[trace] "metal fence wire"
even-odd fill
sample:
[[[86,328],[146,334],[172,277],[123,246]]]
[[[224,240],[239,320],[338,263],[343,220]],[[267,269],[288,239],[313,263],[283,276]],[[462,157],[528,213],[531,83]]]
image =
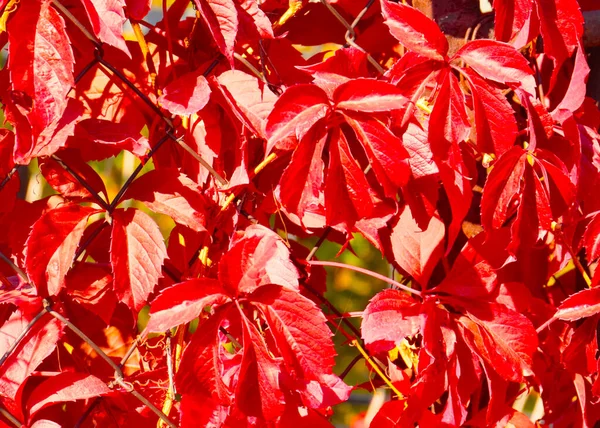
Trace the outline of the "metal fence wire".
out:
[[[228,182],[207,162],[179,136],[174,117],[169,116],[120,71],[104,57],[103,43],[82,25],[74,15],[59,0],[52,0],[51,4],[67,19],[71,21],[90,42],[90,46],[94,51],[94,58],[75,78],[75,84],[97,67],[102,67],[104,71],[117,78],[125,85],[163,121],[166,127],[163,137],[158,140],[128,178],[110,203],[105,201],[82,176],[69,166],[67,162],[56,156],[51,157],[94,196],[95,200],[110,216],[121,201],[126,191],[141,172],[144,166],[166,142],[178,145],[182,148],[207,169],[220,186],[227,186]],[[164,426],[177,427],[168,415],[170,407],[160,409],[136,389],[128,380],[122,369],[141,343],[146,340],[147,332],[143,332],[135,339],[118,364],[102,350],[100,346],[72,322],[60,313],[51,299],[44,299],[43,308],[26,326],[14,340],[12,344],[0,360],[0,367],[25,344],[32,329],[39,328],[39,324],[57,320],[91,347],[97,354],[114,372],[113,380],[108,383],[109,388],[127,392],[158,416]],[[328,0],[320,0],[325,7],[346,29],[345,37],[346,45],[360,50],[366,54],[370,63],[381,73],[385,71],[370,54],[359,46],[355,29],[374,2],[369,0],[352,22],[348,22]],[[81,426],[103,398],[98,397],[91,401],[75,426]],[[85,242],[80,245],[74,258],[76,261],[85,250],[100,234],[102,227],[94,231]],[[24,424],[5,407],[0,406],[0,414],[17,428]],[[0,253],[0,258],[12,267],[25,283],[31,283],[26,274],[7,257]],[[264,75],[250,64],[242,57],[236,54],[237,59],[259,78],[269,84]],[[20,167],[16,165],[0,182],[0,191],[3,189]],[[206,77],[211,74],[215,67],[224,58],[220,56],[213,61],[202,74]],[[170,383],[173,387],[173,366],[170,352],[166,352]],[[150,55],[141,35],[140,46],[145,56]],[[232,192],[225,202],[229,203],[236,200],[238,196]],[[239,212],[253,222],[257,221],[238,207]]]

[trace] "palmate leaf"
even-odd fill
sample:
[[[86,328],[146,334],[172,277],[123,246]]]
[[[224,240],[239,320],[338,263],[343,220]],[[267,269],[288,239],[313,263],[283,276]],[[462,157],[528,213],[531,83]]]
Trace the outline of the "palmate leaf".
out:
[[[394,197],[402,185],[406,184],[409,176],[408,153],[402,145],[402,141],[391,132],[372,114],[405,106],[406,100],[399,89],[385,82],[366,79],[351,79],[340,85],[334,90],[331,101],[325,91],[313,85],[298,85],[287,90],[277,102],[268,118],[266,131],[272,148],[275,141],[288,137],[297,137],[298,143],[291,160],[280,181],[279,196],[287,213],[298,219],[303,227],[323,227],[323,214],[326,224],[348,233],[353,230],[355,224],[362,219],[382,218],[391,211],[381,196]],[[348,138],[356,138],[384,188],[383,196],[369,182]],[[350,126],[350,133],[340,126],[341,121]],[[297,186],[298,180],[304,180],[307,184],[304,188]],[[326,172],[322,170],[327,157]],[[329,151],[323,151],[328,143]]]
[[[190,280],[164,290],[152,303],[148,328],[152,330],[164,330],[206,314],[208,319],[201,321],[199,328],[184,352],[177,378],[178,390],[185,395],[211,397],[210,402],[197,411],[216,415],[220,407],[224,408],[223,418],[239,410],[245,417],[252,416],[269,421],[277,420],[284,413],[284,391],[296,391],[304,397],[304,405],[313,408],[330,406],[346,399],[351,390],[332,373],[335,352],[325,317],[315,303],[298,293],[298,272],[289,259],[289,251],[279,236],[262,226],[252,226],[234,242],[231,248],[219,261],[218,280],[205,278]],[[260,318],[267,327],[258,329],[252,313]],[[282,377],[280,373],[284,368],[288,376]],[[225,350],[224,346],[233,347],[233,352]]]
[[[409,50],[438,61],[444,61],[448,50],[448,43],[444,35],[440,30],[436,23],[426,17],[423,13],[412,7],[401,3],[393,3],[387,0],[381,0],[382,11],[386,24],[389,28],[392,35],[403,45]]]
[[[74,256],[87,223],[88,217],[100,211],[90,207],[84,207],[70,203],[48,211],[34,224],[27,242],[26,270],[31,280],[35,285],[40,295],[57,295],[65,284],[65,277],[73,262]]]
[[[82,373],[76,373],[64,372],[48,379],[38,386],[29,397],[26,407],[28,412],[29,418],[33,418],[37,412],[53,404],[62,402],[80,400],[97,397],[110,393],[111,391],[104,382],[95,376]]]

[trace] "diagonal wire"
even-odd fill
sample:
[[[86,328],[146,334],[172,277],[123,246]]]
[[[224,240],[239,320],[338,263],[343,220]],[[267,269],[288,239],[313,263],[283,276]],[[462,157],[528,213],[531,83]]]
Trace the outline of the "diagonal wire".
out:
[[[367,55],[367,59],[380,74],[384,74],[385,70],[373,57],[355,42],[356,37],[356,33],[354,29],[369,8],[374,2],[373,0],[369,0],[366,5],[351,24],[330,4],[329,0],[320,0],[321,2],[329,11],[346,29],[345,39],[347,44],[361,51]]]

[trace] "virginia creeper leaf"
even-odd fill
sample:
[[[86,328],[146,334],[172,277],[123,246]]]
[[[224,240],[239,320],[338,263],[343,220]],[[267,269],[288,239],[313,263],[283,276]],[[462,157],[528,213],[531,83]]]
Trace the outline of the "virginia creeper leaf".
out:
[[[82,373],[64,372],[48,379],[34,389],[27,402],[27,407],[30,418],[44,408],[53,404],[62,402],[79,400],[98,397],[112,392],[105,383],[95,376]]]
[[[160,104],[171,113],[175,115],[190,115],[196,113],[204,107],[208,102],[210,98],[210,88],[206,79],[202,74],[202,70],[199,69],[193,72],[186,73],[167,85],[163,90],[163,93],[159,99]]]
[[[389,28],[392,35],[403,45],[409,50],[416,52],[426,57],[439,61],[444,61],[448,50],[448,43],[444,35],[436,24],[428,18],[420,11],[410,6],[400,3],[393,3],[386,0],[381,0],[382,13],[385,19],[385,23]]]
[[[70,204],[72,205],[64,205],[46,212],[34,225],[27,241],[26,270],[31,280],[36,286],[40,295],[57,295],[65,284],[65,277],[73,262],[73,259],[86,225],[88,217],[98,211],[93,208]]]
[[[112,228],[110,252],[115,292],[121,301],[134,311],[139,311],[154,288],[161,276],[161,268],[166,255],[166,250],[162,236],[155,222],[146,214],[136,209],[116,209],[112,215]]]

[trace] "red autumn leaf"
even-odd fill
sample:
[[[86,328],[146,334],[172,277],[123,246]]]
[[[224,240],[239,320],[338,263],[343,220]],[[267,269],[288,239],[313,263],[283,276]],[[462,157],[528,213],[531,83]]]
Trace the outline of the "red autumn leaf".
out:
[[[326,136],[321,128],[316,125],[299,143],[291,158],[290,164],[283,173],[279,185],[279,195],[282,207],[286,210],[288,216],[297,215],[300,224],[310,227],[315,220],[313,214],[324,215],[324,201],[322,195],[324,187],[324,163],[322,156],[326,141]],[[305,184],[302,186],[297,186],[298,181]]]
[[[222,54],[226,57],[231,64],[233,64],[233,56],[234,46],[238,31],[239,21],[234,0],[194,0],[194,4],[201,13],[201,16],[209,30],[214,40]]]
[[[495,12],[495,35],[497,40],[509,42],[516,38],[522,32],[527,32],[525,26],[529,24],[533,7],[533,0],[495,0],[493,4]],[[515,47],[520,48],[530,40],[526,40]]]
[[[192,279],[175,285],[163,290],[151,304],[150,317],[147,327],[149,331],[158,332],[166,331],[171,328],[189,322],[198,317],[205,308],[214,305],[220,306],[230,300],[225,291],[219,282],[215,280],[206,278]]]
[[[296,85],[286,90],[280,98],[276,102],[272,111],[267,120],[266,128],[266,132],[269,139],[269,147],[272,147],[286,137],[293,135],[300,141],[312,127],[329,113],[330,107],[329,99],[324,91],[313,85]]]
[[[15,147],[15,162],[20,163],[27,163],[34,145],[39,145],[38,138],[52,124],[58,122],[67,108],[68,101],[66,97],[74,83],[73,71],[74,57],[64,25],[64,21],[56,11],[48,2],[35,1],[27,7],[20,7],[8,23],[9,51],[8,67],[10,74],[13,110],[17,110],[8,118],[16,128],[17,136],[17,143]],[[3,99],[3,104],[7,103],[7,99]]]
[[[575,55],[573,68],[568,88],[561,101],[554,109],[551,113],[554,119],[562,123],[568,118],[569,114],[575,112],[584,102],[586,94],[586,85],[590,71],[582,46],[579,46]]]
[[[227,311],[218,311],[208,319],[202,322],[183,354],[179,370],[176,379],[178,388],[184,395],[193,394],[200,394],[204,400],[206,396],[212,397],[219,403],[223,405],[229,405],[231,400],[231,392],[229,386],[224,382],[227,360],[221,355],[224,351],[221,342],[219,328],[227,315]]]
[[[87,119],[78,123],[75,132],[75,136],[78,140],[82,140],[83,147],[77,147],[71,143],[69,147],[79,148],[84,160],[92,160],[103,159],[107,157],[116,155],[124,149],[140,157],[144,156],[150,148],[147,139],[140,134],[140,130],[128,123],[118,123],[106,120],[98,119]],[[89,142],[98,143],[101,145],[94,145],[92,150]]]
[[[420,309],[419,304],[406,294],[398,290],[390,289],[378,293],[369,303],[363,313],[363,318],[361,326],[361,334],[367,346],[374,352],[385,352],[401,342],[402,338],[414,336],[421,328],[419,316]]]
[[[76,251],[90,215],[99,212],[95,208],[69,204],[47,211],[39,220],[35,222],[27,241],[26,270],[31,280],[36,287],[40,295],[57,295],[65,284],[65,277],[71,266]]]
[[[349,233],[352,229],[354,223],[360,219],[374,217],[373,214],[382,203],[370,186],[359,164],[352,154],[347,139],[339,129],[334,129],[330,142],[330,147],[328,171],[324,192],[325,198],[325,211],[327,224]]]
[[[506,98],[499,89],[487,83],[476,74],[469,69],[461,70],[469,81],[469,85],[473,96],[473,100],[475,115],[475,127],[477,135],[477,144],[480,152],[487,153],[494,153],[499,156],[509,149],[515,142],[518,132],[517,124],[514,116],[514,112]]]
[[[282,414],[284,409],[283,394],[279,382],[279,364],[269,353],[263,338],[247,318],[242,316],[243,348],[243,355],[240,368],[238,385],[235,392],[237,405],[245,414],[263,418],[267,420],[273,420]]]
[[[438,159],[448,159],[451,153],[450,149],[450,145],[456,145],[466,140],[469,134],[470,127],[465,107],[464,96],[460,88],[459,81],[451,71],[446,71],[441,84],[429,121],[429,138],[432,152]],[[457,160],[451,160],[453,166]]]
[[[175,169],[163,168],[151,171],[139,178],[129,187],[122,200],[135,199],[142,202],[149,208],[155,212],[170,216],[175,222],[184,225],[197,232],[204,231],[206,223],[206,209],[209,203],[200,192],[196,183]]]
[[[405,159],[409,157],[407,150],[403,147],[403,141],[392,133],[382,123],[377,120],[364,115],[346,113],[344,116],[345,120],[352,128],[365,151],[372,167],[379,181],[384,188],[386,196],[394,198],[399,188],[405,185],[408,180],[409,173],[409,167]]]
[[[44,177],[52,187],[66,198],[93,202],[97,202],[88,189],[56,160],[49,158],[40,163],[39,167]],[[82,178],[86,185],[90,187],[100,195],[104,195],[105,201],[108,198],[106,188],[101,178],[93,168],[83,161],[74,153],[61,153],[61,161],[72,171]]]
[[[98,38],[101,41],[119,49],[130,57],[131,55],[123,37],[123,26],[126,20],[124,10],[125,0],[81,0],[84,6],[91,24],[93,32]]]
[[[568,0],[535,0],[536,8],[540,21],[540,30],[544,43],[544,51],[556,60],[557,69],[566,58],[572,55],[575,50],[579,45],[583,32],[583,26],[584,20],[577,2]]]
[[[196,113],[203,108],[208,102],[210,98],[210,88],[206,79],[202,74],[202,70],[199,69],[193,72],[186,73],[167,85],[163,90],[163,94],[159,98],[159,103],[172,114],[177,115],[190,115]]]
[[[444,35],[436,24],[416,9],[410,6],[400,3],[392,3],[387,0],[381,0],[382,12],[385,20],[385,24],[389,27],[391,34],[403,45],[409,50],[438,61],[444,61],[448,50],[448,43]]]
[[[166,250],[162,236],[155,222],[146,214],[136,209],[116,209],[112,215],[112,228],[110,252],[110,257],[113,273],[114,289],[119,299],[135,312],[139,311],[156,285],[161,275],[161,268],[166,255]]]
[[[589,223],[586,228],[584,236],[584,245],[586,252],[588,258],[590,262],[594,262],[600,258],[600,215],[596,214]]]
[[[590,317],[600,312],[600,288],[596,287],[590,289],[586,289],[577,293],[573,294],[563,301],[559,307],[554,317],[558,319],[569,321],[575,321],[586,317]]]
[[[259,136],[266,136],[265,131],[266,121],[269,114],[272,110],[277,98],[266,85],[255,77],[237,70],[230,70],[219,75],[217,79],[211,78],[218,88],[231,108],[231,110],[241,122]]]
[[[246,293],[251,293],[258,287],[269,284],[274,284],[283,286],[293,290],[298,290],[298,271],[290,259],[289,249],[278,235],[262,226],[256,225],[247,228],[243,237],[237,241],[223,257],[219,265],[219,279],[231,297]]]
[[[523,381],[525,376],[532,376],[532,358],[537,346],[537,334],[531,322],[523,315],[511,310],[500,304],[487,304],[483,305],[479,303],[465,302],[466,316],[457,320],[464,326],[464,336],[472,351],[476,353],[482,358],[501,376],[507,380],[517,382]]]
[[[491,40],[475,40],[466,44],[455,54],[455,58],[459,58],[465,61],[466,64],[473,69],[484,78],[497,82],[506,84],[513,87],[520,86],[524,90],[531,95],[535,94],[536,85],[532,70],[527,61],[515,48],[505,43]]]
[[[45,381],[34,389],[27,401],[27,408],[30,419],[38,412],[46,407],[56,403],[79,400],[98,397],[110,393],[111,389],[102,381],[95,376],[81,373],[62,372]]]
[[[267,286],[258,290],[251,296],[250,301],[261,310],[267,323],[270,327],[275,342],[287,367],[298,375],[306,379],[321,380],[321,376],[331,374],[334,364],[335,349],[331,340],[331,332],[327,326],[325,317],[315,303],[296,292],[282,287],[273,287]]]
[[[505,153],[495,164],[487,179],[484,190],[481,205],[481,221],[484,228],[496,229],[501,227],[514,211],[516,203],[521,193],[521,181],[523,176],[526,163],[526,156],[523,156],[523,150],[518,147],[514,147]]]
[[[136,20],[140,20],[144,19],[151,9],[152,5],[152,0],[125,0],[128,14],[131,19]]]
[[[433,270],[444,253],[444,246],[445,228],[443,223],[436,215],[432,216],[425,230],[421,230],[412,216],[411,211],[407,205],[402,211],[396,224],[393,225],[390,238],[393,256],[393,260],[407,273],[419,283],[422,287],[426,286]]]
[[[33,320],[34,316],[29,308],[27,313],[17,310],[10,316],[0,329],[0,354],[6,357],[0,366],[0,395],[6,397],[16,397],[18,389],[28,376],[39,366],[41,362],[53,352],[62,333],[63,327],[59,321],[47,314],[40,318],[32,327],[28,329],[28,324]],[[15,349],[6,356],[7,351],[12,347],[17,339],[24,333],[24,335]]]
[[[333,94],[332,100],[336,109],[340,109],[363,112],[381,112],[401,109],[408,101],[401,90],[395,86],[382,81],[367,79],[352,79],[338,87]]]

